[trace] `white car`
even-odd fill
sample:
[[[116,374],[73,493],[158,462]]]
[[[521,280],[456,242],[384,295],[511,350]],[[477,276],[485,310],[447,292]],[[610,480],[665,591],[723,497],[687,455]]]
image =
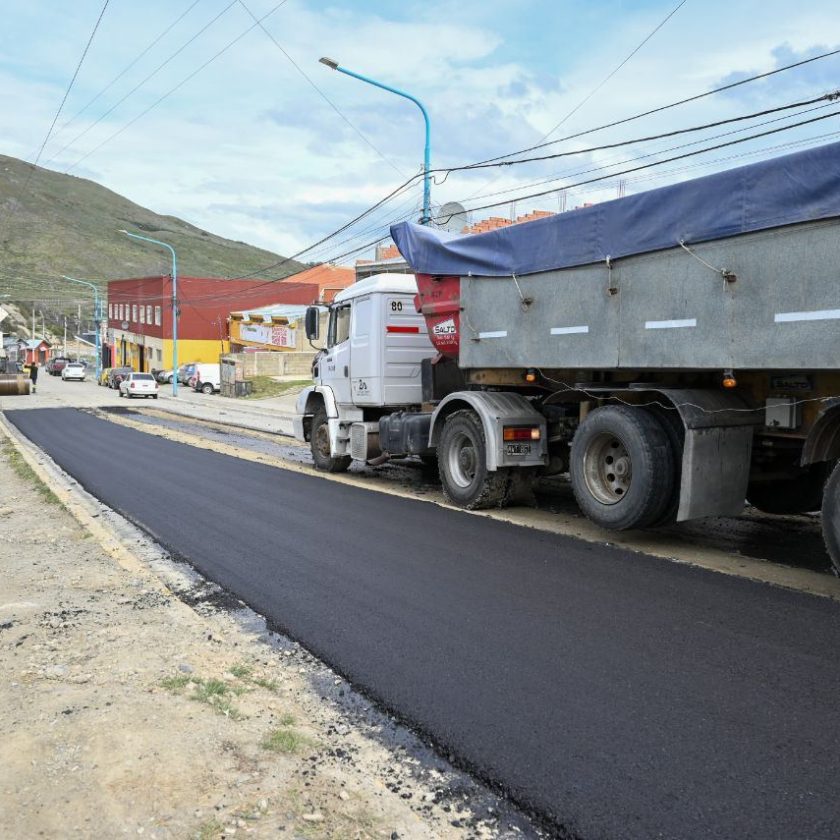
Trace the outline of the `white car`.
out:
[[[136,396],[158,398],[158,384],[152,374],[147,373],[131,372],[119,383],[119,396],[131,398]]]
[[[64,366],[61,371],[61,376],[62,380],[71,380],[84,381],[86,377],[86,368],[84,364],[72,362]]]

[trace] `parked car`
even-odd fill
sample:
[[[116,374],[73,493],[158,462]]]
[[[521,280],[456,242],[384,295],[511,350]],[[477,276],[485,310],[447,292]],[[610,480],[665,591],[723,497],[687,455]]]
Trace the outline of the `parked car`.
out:
[[[136,396],[151,397],[154,399],[158,399],[158,385],[151,373],[141,373],[132,371],[128,373],[126,377],[119,383],[119,393],[120,397],[126,396],[131,399]]]
[[[108,380],[108,387],[114,389],[118,389],[121,382],[127,375],[133,371],[133,369],[129,367],[116,367],[111,369]]]
[[[189,363],[181,365],[178,369],[178,382],[184,384],[189,384],[189,379],[194,375],[196,363]]]
[[[220,390],[220,364],[201,363],[196,365],[194,380],[192,384],[193,389],[208,395],[212,394]]]
[[[104,386],[109,387],[109,378],[112,368],[108,367],[109,368],[103,368],[98,379],[98,386]]]
[[[63,369],[71,360],[68,357],[58,356],[47,361],[46,370],[50,375],[56,376],[60,375]]]
[[[174,369],[166,369],[166,370],[157,371],[156,378],[159,383],[165,383],[172,384],[174,377]]]
[[[86,368],[84,364],[76,362],[69,362],[62,366],[60,377],[65,381],[69,380],[84,381],[86,377]]]

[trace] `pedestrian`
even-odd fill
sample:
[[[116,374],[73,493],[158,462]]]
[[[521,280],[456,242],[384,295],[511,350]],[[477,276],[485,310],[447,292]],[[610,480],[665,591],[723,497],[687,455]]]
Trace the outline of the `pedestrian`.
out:
[[[38,365],[34,358],[30,364],[29,376],[32,383],[32,393],[36,393],[36,386],[38,375]]]

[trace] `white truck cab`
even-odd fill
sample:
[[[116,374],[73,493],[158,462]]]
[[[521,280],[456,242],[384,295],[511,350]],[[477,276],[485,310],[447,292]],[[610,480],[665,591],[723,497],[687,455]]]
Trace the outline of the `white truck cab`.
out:
[[[422,400],[421,362],[436,353],[428,335],[426,321],[415,309],[416,282],[413,275],[385,273],[361,280],[338,294],[330,307],[325,347],[313,361],[314,385],[304,390],[299,397],[295,421],[295,437],[312,442],[313,456],[319,468],[335,471],[346,469],[352,457],[365,461],[380,454],[373,438],[378,436],[378,419],[385,407],[419,407]],[[312,307],[307,314],[307,333],[317,338],[318,310]]]

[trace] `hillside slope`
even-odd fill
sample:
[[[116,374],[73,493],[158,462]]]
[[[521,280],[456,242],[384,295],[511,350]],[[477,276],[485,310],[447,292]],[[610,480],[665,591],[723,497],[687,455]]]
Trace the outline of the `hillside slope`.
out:
[[[15,278],[56,278],[63,273],[84,278],[110,278],[168,273],[171,262],[168,253],[150,246],[144,247],[115,231],[124,228],[170,243],[177,250],[179,274],[224,277],[246,274],[283,259],[280,255],[212,234],[171,216],[159,215],[92,181],[36,167],[15,158],[0,155],[0,291],[15,293]],[[267,271],[267,277],[286,276],[304,267],[295,261]],[[33,176],[26,187],[30,171]]]

